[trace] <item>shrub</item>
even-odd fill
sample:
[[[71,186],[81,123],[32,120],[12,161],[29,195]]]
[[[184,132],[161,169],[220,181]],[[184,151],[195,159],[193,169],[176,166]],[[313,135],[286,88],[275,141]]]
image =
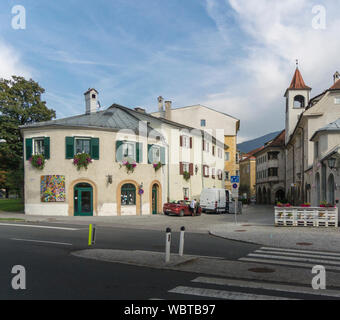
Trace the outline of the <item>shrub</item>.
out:
[[[73,163],[76,167],[77,165],[77,170],[80,170],[81,168],[85,168],[86,171],[87,169],[89,164],[92,163],[92,160],[90,155],[86,153],[79,153],[74,156]]]
[[[32,166],[36,168],[36,169],[43,170],[43,169],[45,165],[45,159],[43,155],[39,154],[40,155],[34,155],[28,160],[31,162]]]

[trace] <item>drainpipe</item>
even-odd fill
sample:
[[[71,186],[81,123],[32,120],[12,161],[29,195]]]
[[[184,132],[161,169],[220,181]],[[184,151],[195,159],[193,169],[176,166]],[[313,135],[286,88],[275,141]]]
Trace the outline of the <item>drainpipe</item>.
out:
[[[170,200],[170,158],[169,145],[167,145],[167,161],[168,159],[167,168],[167,201],[169,204]]]

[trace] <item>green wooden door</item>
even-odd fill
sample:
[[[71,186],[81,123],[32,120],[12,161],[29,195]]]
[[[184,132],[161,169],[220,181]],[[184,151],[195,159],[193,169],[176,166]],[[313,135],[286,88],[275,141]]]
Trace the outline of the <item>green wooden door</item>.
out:
[[[156,185],[154,185],[152,189],[152,214],[156,214],[158,213],[158,209],[157,205],[158,203],[157,192],[158,194],[157,189],[158,189]]]
[[[91,186],[87,187],[83,186],[76,186],[74,190],[74,215],[77,216],[93,216],[93,190]]]

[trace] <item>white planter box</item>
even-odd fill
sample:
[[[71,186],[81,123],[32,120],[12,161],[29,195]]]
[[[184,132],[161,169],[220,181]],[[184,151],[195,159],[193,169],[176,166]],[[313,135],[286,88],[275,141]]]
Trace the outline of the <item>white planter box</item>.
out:
[[[275,226],[282,226],[291,227],[295,226],[300,227],[338,227],[338,208],[334,207],[329,208],[313,207],[275,207]]]

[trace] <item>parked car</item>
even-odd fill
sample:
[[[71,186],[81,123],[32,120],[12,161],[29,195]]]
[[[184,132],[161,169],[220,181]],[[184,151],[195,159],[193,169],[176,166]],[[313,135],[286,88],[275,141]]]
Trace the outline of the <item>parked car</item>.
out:
[[[207,188],[202,190],[200,197],[200,205],[201,207],[203,212],[210,213],[208,212],[215,213],[229,213],[229,206],[231,199],[230,191],[225,189],[209,188]]]
[[[177,215],[181,217],[186,216],[193,215],[190,209],[190,201],[180,200],[182,201],[177,201],[169,203],[165,203],[163,207],[163,211],[165,215]],[[201,214],[201,207],[199,206],[196,214],[199,215]]]

